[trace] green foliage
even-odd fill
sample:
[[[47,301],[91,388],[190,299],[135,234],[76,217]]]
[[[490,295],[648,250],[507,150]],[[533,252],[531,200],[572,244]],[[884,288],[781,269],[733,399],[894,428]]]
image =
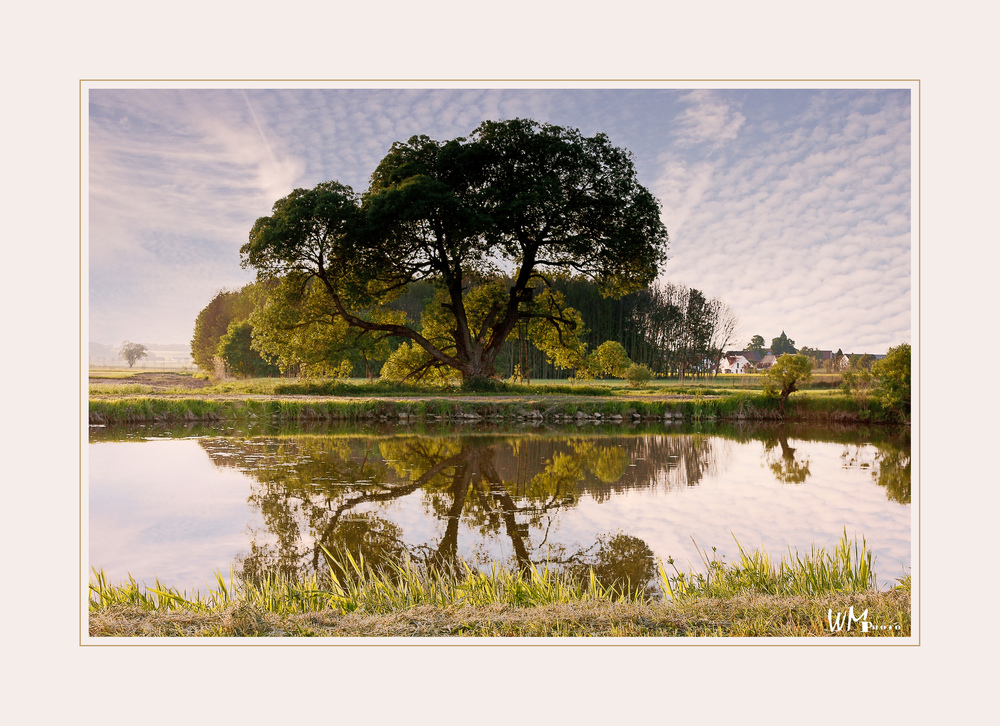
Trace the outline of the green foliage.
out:
[[[838,349],[830,361],[827,362],[824,366],[824,370],[833,373],[843,371],[849,367],[849,361],[847,361],[842,349]]]
[[[530,301],[521,304],[522,313],[530,320],[525,328],[527,340],[556,368],[574,370],[581,381],[594,377],[583,336],[586,332],[580,313],[565,305],[562,293],[544,288],[533,291]],[[390,355],[380,374],[390,380],[419,380],[434,383],[444,383],[456,379],[459,373],[416,344],[404,342]],[[421,335],[447,356],[458,357],[458,352],[453,333],[458,324],[446,291],[440,289],[428,302],[421,317]],[[507,295],[504,280],[498,279],[471,287],[465,294],[463,305],[468,322],[473,330],[482,330],[498,306],[502,304]],[[468,375],[465,380],[477,377]]]
[[[461,391],[468,393],[512,393],[517,390],[510,384],[499,379],[487,378],[468,378],[463,381],[461,385]]]
[[[623,378],[628,368],[634,364],[628,357],[623,346],[616,341],[605,341],[591,354],[594,365],[603,377]]]
[[[719,299],[707,299],[701,291],[671,282],[649,288],[641,297],[634,313],[634,322],[645,341],[641,357],[631,356],[635,362],[646,364],[658,373],[676,374],[680,379],[690,374],[706,373],[720,358],[734,332],[737,322],[731,310]]]
[[[260,616],[264,613],[286,615],[294,613],[325,612],[383,614],[420,606],[447,608],[501,605],[529,607],[585,601],[635,602],[635,594],[603,586],[593,577],[582,583],[569,574],[547,567],[532,567],[525,572],[510,570],[494,565],[485,570],[474,569],[464,562],[456,573],[430,570],[416,566],[409,558],[376,566],[360,552],[354,554],[345,549],[331,551],[323,547],[329,570],[325,577],[313,576],[298,579],[264,574],[253,579],[239,582],[216,575],[216,587],[190,596],[158,583],[153,587],[142,587],[132,579],[121,585],[110,585],[102,571],[95,570],[90,583],[89,610],[94,613],[116,606],[131,605],[150,611],[191,610],[205,612],[231,610],[236,606]],[[253,634],[256,622],[246,632],[229,634]]]
[[[232,321],[226,334],[222,336],[217,347],[216,354],[224,361],[229,372],[233,375],[247,378],[276,376],[280,374],[278,367],[267,361],[252,347],[252,327],[249,321]]]
[[[329,313],[333,303],[329,291],[316,280],[297,274],[289,274],[275,286],[250,317],[253,328],[253,346],[264,355],[274,360],[282,372],[310,376],[349,377],[356,363],[363,363],[370,379],[379,365],[389,357],[391,349],[386,339],[359,328],[352,328],[341,318]],[[364,320],[398,324],[406,320],[404,311],[386,309],[360,313]]]
[[[383,365],[380,372],[381,378],[394,382],[417,381],[437,385],[445,385],[457,380],[457,374],[449,368],[440,365],[422,348],[415,343],[403,342],[396,350],[391,353]]]
[[[873,364],[877,361],[874,356],[867,354],[850,356],[849,365],[851,370],[871,370]]]
[[[653,353],[648,349],[635,312],[647,296],[643,290],[617,298],[604,297],[596,283],[581,277],[548,278],[546,287],[551,287],[552,293],[559,293],[560,304],[575,311],[587,325],[570,331],[568,324],[563,324],[565,332],[586,345],[585,363],[598,376],[599,368],[593,357],[597,347],[610,340],[622,345],[629,357],[633,354],[652,359]],[[577,375],[579,364],[557,369],[552,359],[536,346],[528,335],[526,322],[521,320],[498,358],[497,369],[513,375],[515,366],[520,368],[521,378],[535,379],[554,378],[569,376],[579,379],[592,378],[584,371]]]
[[[119,350],[120,356],[128,362],[130,368],[140,359],[148,355],[148,350],[145,345],[125,341]]]
[[[257,219],[250,233],[249,240],[241,249],[244,266],[252,266],[260,272],[259,279],[281,278],[291,274],[316,275],[323,283],[336,277],[338,289],[357,297],[363,308],[378,301],[378,295],[384,289],[367,290],[366,280],[353,273],[364,269],[368,260],[364,255],[365,247],[360,241],[362,221],[357,195],[347,186],[334,182],[324,182],[310,190],[298,189],[273,204],[271,216]]]
[[[220,636],[231,637],[276,636],[620,636],[865,637],[910,635],[911,576],[905,573],[888,593],[874,590],[873,557],[863,540],[848,540],[846,532],[832,554],[813,547],[805,557],[791,552],[777,563],[764,551],[747,552],[740,544],[739,562],[728,564],[704,553],[706,573],[660,572],[660,586],[669,600],[651,603],[634,583],[648,575],[650,554],[638,539],[600,537],[601,548],[588,565],[566,572],[545,565],[515,570],[494,563],[478,569],[465,563],[446,571],[419,566],[404,556],[396,562],[368,558],[365,543],[321,550],[327,559],[327,571],[309,575],[277,575],[265,571],[252,578],[216,574],[214,584],[190,594],[157,582],[150,588],[131,579],[117,585],[109,583],[103,571],[94,568],[89,583],[89,631],[91,636]],[[851,605],[872,622],[894,626],[865,633],[860,627],[831,634],[830,610]]]
[[[197,366],[208,373],[214,372],[214,360],[220,340],[228,331],[232,323],[247,320],[254,309],[257,290],[255,285],[247,285],[237,291],[219,290],[206,307],[201,310],[196,318],[194,334],[191,343],[192,358]]]
[[[598,537],[596,553],[571,570],[582,582],[592,578],[603,587],[611,591],[621,592],[637,598],[645,594],[648,584],[656,575],[656,564],[653,552],[642,539],[620,532],[612,536],[602,535]]]
[[[786,401],[790,394],[796,391],[811,380],[813,367],[811,360],[807,356],[786,354],[780,356],[772,366],[762,376],[766,394],[773,396],[780,396],[780,411],[784,413]]]
[[[746,349],[750,351],[760,351],[764,350],[764,346],[765,342],[762,336],[758,335],[754,335],[751,340],[746,346]]]
[[[869,369],[859,368],[845,370],[842,375],[842,382],[841,387],[844,392],[849,395],[853,395],[858,402],[862,403],[867,400],[870,390],[874,384],[874,377]]]
[[[646,386],[652,378],[652,373],[645,365],[632,365],[624,372],[624,377],[630,386],[636,388],[641,388]]]
[[[822,351],[806,346],[804,346],[798,350],[798,354],[806,356],[812,361],[814,369],[818,369],[823,363]]]
[[[875,362],[872,366],[872,374],[877,382],[878,396],[885,407],[904,410],[908,410],[911,402],[911,360],[912,356],[910,344],[905,343],[889,349],[885,358]]]
[[[889,349],[885,358],[872,362],[870,369],[860,365],[853,365],[842,374],[842,388],[845,393],[852,396],[859,407],[866,411],[873,407],[882,410],[887,416],[905,420],[909,415],[911,400],[911,346],[907,343]]]
[[[572,370],[577,380],[592,380],[596,374],[593,363],[588,358],[585,336],[586,330],[582,317],[578,311],[566,305],[563,293],[546,287],[536,291],[526,313],[530,318],[528,329],[528,340],[545,355],[546,359],[557,369]]]
[[[783,330],[780,336],[772,340],[770,352],[777,357],[785,354],[794,356],[797,352],[795,348],[795,341],[788,338]]]

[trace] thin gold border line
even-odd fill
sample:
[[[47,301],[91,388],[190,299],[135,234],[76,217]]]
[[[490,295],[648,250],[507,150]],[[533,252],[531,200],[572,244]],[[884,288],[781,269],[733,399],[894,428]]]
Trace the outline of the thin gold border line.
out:
[[[83,533],[82,522],[83,480],[83,399],[82,395],[83,289],[83,124],[83,89],[85,83],[106,82],[195,83],[232,82],[236,83],[283,82],[318,83],[322,82],[379,83],[412,82],[430,83],[441,82],[518,82],[535,83],[558,82],[656,82],[712,83],[727,82],[749,83],[764,82],[880,83],[885,82],[916,83],[918,92],[917,225],[918,330],[922,342],[922,297],[920,293],[922,281],[922,217],[920,213],[922,182],[922,102],[921,79],[909,79],[353,79],[80,79],[78,92],[79,134],[78,160],[79,168],[78,216],[79,258],[79,350],[81,357],[78,371],[79,411],[78,450],[79,482],[78,494],[79,592],[83,593]],[[482,645],[516,647],[590,646],[607,647],[812,647],[820,643],[784,643],[772,640],[760,642],[733,644],[710,641],[681,642],[641,643],[572,642],[520,643],[484,641],[478,638],[474,642],[354,643],[321,642],[317,643],[274,642],[272,647],[458,647]],[[143,647],[150,645],[189,647],[239,647],[245,645],[261,645],[259,638],[254,642],[192,643],[156,642],[128,643],[83,641],[83,598],[78,605],[79,647]],[[884,643],[880,641],[865,641],[871,645],[851,641],[824,642],[823,647],[917,647],[921,646],[922,618],[917,623],[916,643]],[[922,478],[918,474],[918,526],[917,541],[918,563],[918,604],[922,599]],[[918,420],[918,452],[922,460],[922,428]],[[921,372],[918,376],[918,399],[922,388],[922,355],[918,349]]]

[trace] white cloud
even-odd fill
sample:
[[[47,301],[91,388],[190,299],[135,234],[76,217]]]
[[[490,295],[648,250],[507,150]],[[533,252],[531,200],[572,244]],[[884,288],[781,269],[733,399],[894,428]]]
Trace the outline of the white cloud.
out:
[[[736,138],[740,129],[746,120],[744,115],[717,97],[713,91],[697,90],[687,93],[683,100],[690,105],[677,117],[675,134],[682,145],[689,145],[709,142],[714,145]]]
[[[747,134],[705,160],[682,146],[664,158],[662,172],[654,188],[664,203],[664,218],[673,239],[673,255],[665,276],[725,300],[737,312],[749,334],[759,333],[769,340],[783,329],[801,345],[880,352],[909,338],[910,254],[908,112],[893,95],[857,107],[827,93],[819,115],[814,100],[807,125],[802,119],[764,120],[773,133],[755,141]],[[682,129],[690,126],[689,108],[678,115]]]

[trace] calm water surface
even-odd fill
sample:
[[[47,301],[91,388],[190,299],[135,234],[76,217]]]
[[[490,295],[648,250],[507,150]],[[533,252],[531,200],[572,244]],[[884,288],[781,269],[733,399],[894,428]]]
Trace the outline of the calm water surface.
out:
[[[325,568],[319,546],[362,554],[373,564],[405,556],[436,564],[503,562],[514,567],[550,563],[628,574],[634,580],[652,576],[652,563],[672,557],[681,570],[704,570],[696,546],[732,561],[739,554],[735,539],[747,548],[765,547],[772,555],[835,547],[844,532],[868,539],[882,588],[909,572],[911,547],[910,446],[909,429],[818,428],[793,426],[691,427],[665,425],[625,428],[607,425],[572,428],[367,427],[323,426],[238,430],[197,427],[175,430],[158,428],[92,429],[89,444],[88,529],[90,566],[103,569],[111,583],[128,578],[202,592],[214,583],[214,573],[305,572]]]

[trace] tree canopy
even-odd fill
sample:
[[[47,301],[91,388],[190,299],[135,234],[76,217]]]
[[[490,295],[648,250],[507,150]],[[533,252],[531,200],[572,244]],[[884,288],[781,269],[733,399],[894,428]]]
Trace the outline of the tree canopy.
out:
[[[666,259],[668,234],[660,219],[659,202],[638,182],[630,153],[611,144],[606,134],[585,137],[577,130],[520,119],[483,122],[469,137],[440,142],[421,135],[394,144],[372,175],[369,188],[362,196],[337,181],[325,182],[310,190],[297,189],[274,204],[271,215],[258,219],[241,251],[242,266],[255,268],[259,279],[291,278],[300,290],[319,285],[328,317],[351,331],[357,341],[368,335],[376,343],[390,336],[407,339],[411,357],[425,369],[449,367],[467,379],[494,377],[501,346],[521,321],[527,323],[536,339],[573,349],[582,321],[552,290],[553,280],[570,274],[594,281],[605,295],[618,297],[651,284]],[[438,291],[431,315],[440,318],[419,332],[388,307],[413,284],[422,281],[432,282]]]
[[[773,339],[771,345],[771,353],[777,357],[786,354],[794,356],[798,353],[795,347],[795,341],[788,338],[783,330],[781,335]]]
[[[812,376],[812,361],[807,357],[802,355],[782,354],[776,361],[764,374],[763,379],[767,393],[780,396],[780,412],[784,414],[786,402],[790,394],[798,390],[800,385],[808,383]]]
[[[884,358],[872,364],[871,371],[878,383],[879,394],[885,407],[901,407],[908,415],[911,402],[911,365],[912,353],[910,344],[904,343],[898,346],[889,348]]]

